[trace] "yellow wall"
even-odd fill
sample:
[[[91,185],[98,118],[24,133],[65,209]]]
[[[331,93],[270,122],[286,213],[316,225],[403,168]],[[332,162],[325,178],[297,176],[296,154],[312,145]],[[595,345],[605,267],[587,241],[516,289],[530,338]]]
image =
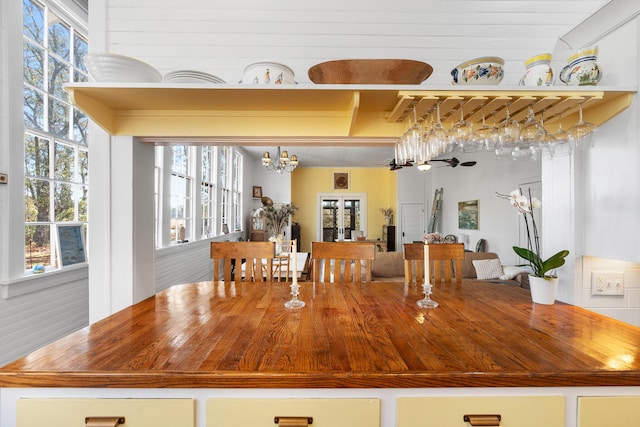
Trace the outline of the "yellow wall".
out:
[[[364,234],[370,239],[381,239],[384,218],[379,209],[391,207],[394,213],[394,223],[396,222],[397,174],[385,168],[307,168],[299,167],[293,171],[291,179],[291,200],[299,209],[292,220],[299,223],[301,227],[301,251],[310,251],[310,242],[316,240],[317,206],[317,193],[367,193],[367,229]],[[350,172],[350,190],[333,190],[333,172]]]

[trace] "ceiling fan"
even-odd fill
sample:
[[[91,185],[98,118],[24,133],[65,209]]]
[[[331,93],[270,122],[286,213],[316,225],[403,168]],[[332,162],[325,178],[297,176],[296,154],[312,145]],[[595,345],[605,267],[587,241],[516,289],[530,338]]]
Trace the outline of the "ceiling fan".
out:
[[[448,166],[454,167],[454,168],[458,166],[458,165],[462,166],[469,167],[476,165],[477,161],[471,161],[461,162],[455,157],[454,157],[450,159],[433,159],[429,161],[434,162],[444,162],[448,164]]]
[[[395,158],[392,158],[388,165],[389,166],[391,171],[393,171],[401,169],[404,167],[409,167],[414,166],[412,162],[408,160],[403,164],[399,164],[397,163]]]
[[[428,162],[418,164],[418,168],[422,170],[428,170],[429,162],[442,162],[446,163],[449,167],[457,167],[458,165],[462,166],[469,167],[476,165],[477,161],[471,161],[461,162],[456,158],[454,157],[450,159],[433,159]],[[414,165],[410,160],[403,164],[398,164],[395,159],[390,160],[389,166],[391,171],[399,170],[404,167],[410,167]]]

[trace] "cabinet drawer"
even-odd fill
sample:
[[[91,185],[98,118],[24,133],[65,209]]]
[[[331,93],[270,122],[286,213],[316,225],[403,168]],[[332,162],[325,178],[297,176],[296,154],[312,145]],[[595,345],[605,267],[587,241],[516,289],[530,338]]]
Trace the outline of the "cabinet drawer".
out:
[[[565,401],[563,396],[512,396],[460,397],[436,397],[398,398],[397,405],[397,427],[423,427],[427,426],[450,427],[470,427],[470,423],[464,420],[464,415],[500,415],[500,427],[565,427]]]
[[[193,399],[72,399],[61,398],[57,399],[18,399],[16,409],[17,427],[85,427],[85,417],[125,417],[124,427],[193,427],[195,423],[195,407]]]
[[[239,426],[269,427],[278,425],[274,422],[274,417],[313,417],[313,422],[310,427],[351,427],[355,426],[370,427],[380,426],[380,399],[268,399],[250,398],[248,399],[208,399],[207,404],[207,427],[228,427]]]
[[[640,422],[640,396],[601,396],[596,397],[578,397],[578,427],[600,427],[605,426],[628,427],[637,427]]]

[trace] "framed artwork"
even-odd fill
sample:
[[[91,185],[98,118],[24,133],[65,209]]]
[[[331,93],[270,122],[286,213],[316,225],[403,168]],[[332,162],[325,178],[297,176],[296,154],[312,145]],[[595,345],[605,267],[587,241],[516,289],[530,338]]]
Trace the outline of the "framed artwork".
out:
[[[86,262],[85,240],[84,238],[83,225],[57,225],[57,232],[59,256],[61,266],[66,266]]]
[[[253,198],[262,198],[262,188],[259,186],[253,186]]]
[[[333,190],[348,190],[350,186],[350,179],[349,172],[334,172],[333,177]]]
[[[471,200],[471,201],[458,202],[458,227],[461,229],[478,230],[479,220],[479,200]]]

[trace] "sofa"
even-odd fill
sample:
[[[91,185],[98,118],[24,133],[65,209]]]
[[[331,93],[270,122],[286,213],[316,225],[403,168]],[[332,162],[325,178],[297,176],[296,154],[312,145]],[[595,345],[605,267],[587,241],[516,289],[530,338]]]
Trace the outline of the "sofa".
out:
[[[529,272],[526,268],[518,266],[505,266],[501,264],[497,254],[490,252],[465,252],[465,258],[462,265],[462,279],[481,280],[507,285],[516,286],[529,289],[528,276]],[[404,281],[404,260],[402,252],[376,252],[375,257],[372,263],[372,281]],[[479,272],[475,269],[478,265]]]

